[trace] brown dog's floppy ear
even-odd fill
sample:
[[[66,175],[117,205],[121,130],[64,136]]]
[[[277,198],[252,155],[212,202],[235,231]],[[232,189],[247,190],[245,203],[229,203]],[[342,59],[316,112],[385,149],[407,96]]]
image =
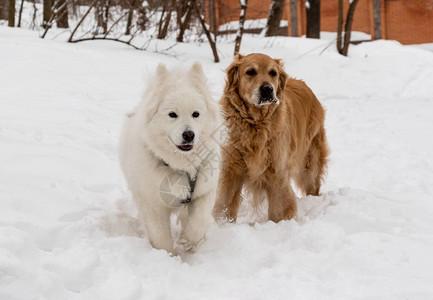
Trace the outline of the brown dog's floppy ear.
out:
[[[286,73],[284,69],[284,65],[281,59],[275,59],[276,63],[277,62],[279,74],[279,83],[278,87],[277,94],[279,94],[284,91],[286,83],[288,78],[288,74]]]
[[[228,92],[234,89],[238,86],[239,82],[239,73],[238,68],[241,63],[241,61],[243,57],[241,54],[238,54],[233,61],[230,66],[226,69],[227,79],[226,83],[225,92]]]

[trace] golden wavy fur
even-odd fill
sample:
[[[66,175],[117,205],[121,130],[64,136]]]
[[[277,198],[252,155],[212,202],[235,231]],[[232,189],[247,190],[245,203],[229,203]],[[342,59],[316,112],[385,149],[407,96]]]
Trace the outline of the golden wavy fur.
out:
[[[327,164],[328,149],[324,126],[325,111],[309,87],[303,81],[290,78],[285,72],[281,61],[262,54],[255,53],[245,56],[238,55],[226,71],[227,79],[224,93],[220,102],[230,138],[222,148],[222,162],[216,202],[213,211],[214,218],[218,221],[236,222],[239,206],[242,200],[242,187],[251,197],[256,208],[266,197],[268,200],[268,218],[274,222],[291,219],[296,216],[297,208],[296,196],[291,187],[291,179],[295,182],[304,195],[318,195]]]

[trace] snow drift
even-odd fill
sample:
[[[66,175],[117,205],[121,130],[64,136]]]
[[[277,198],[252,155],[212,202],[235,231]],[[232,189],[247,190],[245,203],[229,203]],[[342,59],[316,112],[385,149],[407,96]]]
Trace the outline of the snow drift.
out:
[[[223,69],[230,63],[233,44],[221,40],[219,47],[222,63],[213,64],[207,46],[180,44],[163,54],[137,51],[111,42],[91,42],[71,45],[59,40],[40,40],[35,32],[0,27],[0,199],[0,299],[347,299],[431,299],[433,276],[433,184],[433,141],[430,136],[433,129],[433,53],[390,41],[379,41],[351,46],[348,57],[341,57],[326,41],[294,38],[244,38],[241,53],[262,52],[285,60],[287,73],[307,82],[327,110],[326,128],[332,153],[328,173],[322,196],[299,199],[299,219],[277,223],[265,222],[264,216],[242,213],[238,223],[211,227],[207,240],[197,253],[171,257],[166,252],[152,249],[136,216],[136,211],[118,165],[117,154],[118,137],[124,115],[137,103],[148,70],[153,70],[160,61],[169,64],[191,64],[195,59],[203,63],[216,100],[221,94],[224,82]]]

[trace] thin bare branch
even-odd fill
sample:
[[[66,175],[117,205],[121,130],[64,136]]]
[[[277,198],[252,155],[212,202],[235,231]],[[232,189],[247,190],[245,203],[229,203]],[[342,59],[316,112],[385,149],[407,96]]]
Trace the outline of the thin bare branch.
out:
[[[79,39],[70,41],[71,43],[75,43],[79,42],[95,40],[102,40],[113,41],[125,44],[130,46],[137,50],[146,50],[143,48],[141,48],[134,45],[127,41],[121,40],[117,38],[103,37],[98,37],[94,36],[92,37]]]
[[[203,16],[202,16],[198,6],[196,0],[192,0],[192,3],[197,16],[204,31],[206,35],[212,50],[214,58],[215,63],[219,62],[219,58],[218,55],[215,41],[213,40],[209,31],[207,27],[206,26]]]
[[[73,31],[72,32],[68,40],[68,42],[72,42],[73,37],[75,33],[82,23],[87,16],[98,1],[99,0],[93,0],[93,1],[86,12],[77,24]]]
[[[129,13],[127,12],[125,13],[114,22],[113,23],[108,29],[104,36],[104,38],[107,37],[107,36],[114,26],[123,18]]]
[[[41,37],[43,39],[46,35],[48,31],[52,26],[53,23],[57,16],[58,12],[63,10],[67,5],[69,1],[69,0],[64,2],[61,6],[56,9],[57,4],[58,6],[59,0],[58,0],[56,1],[55,1],[52,8],[52,12],[50,18],[46,24],[45,29]]]

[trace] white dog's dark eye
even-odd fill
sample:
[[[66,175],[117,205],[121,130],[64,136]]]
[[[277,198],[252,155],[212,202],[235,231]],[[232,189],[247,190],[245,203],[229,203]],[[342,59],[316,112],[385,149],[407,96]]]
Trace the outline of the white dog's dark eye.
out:
[[[177,118],[178,117],[176,113],[174,112],[170,112],[169,115],[171,118]]]
[[[257,74],[257,73],[255,69],[251,69],[247,71],[246,74],[250,76],[253,76]]]
[[[273,70],[271,70],[269,73],[270,76],[274,77],[278,74]]]
[[[200,113],[199,115],[199,111],[198,113],[197,111],[193,113],[192,116],[192,117],[196,118],[199,117]]]

